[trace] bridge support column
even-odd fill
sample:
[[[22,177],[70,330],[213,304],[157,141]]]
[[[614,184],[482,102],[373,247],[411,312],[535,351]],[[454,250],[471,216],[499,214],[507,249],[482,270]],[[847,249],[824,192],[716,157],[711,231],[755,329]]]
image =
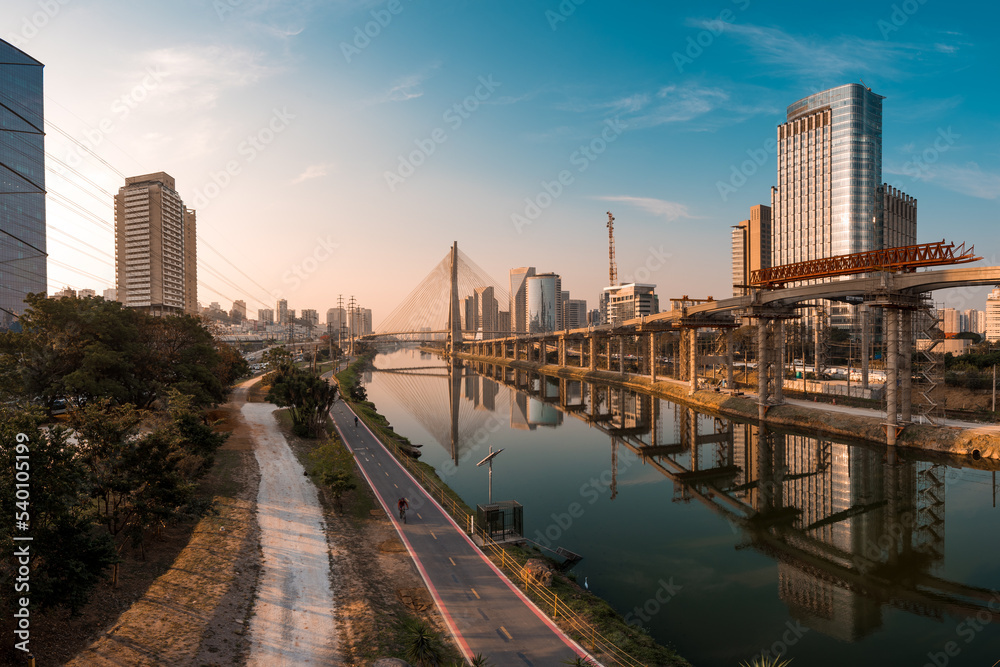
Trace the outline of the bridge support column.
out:
[[[768,388],[768,371],[770,360],[768,335],[768,320],[760,318],[757,325],[757,347],[758,351],[756,365],[758,380],[758,416],[760,420],[764,419],[769,401]]]
[[[619,373],[624,375],[625,371],[625,339],[624,335],[618,336]]]
[[[561,367],[566,365],[567,355],[566,345],[567,343],[565,335],[558,337],[558,363]]]
[[[867,305],[860,305],[861,323],[861,361],[862,387],[865,391],[869,389],[869,368],[870,350],[871,346],[870,341],[870,311]]]
[[[776,361],[772,376],[774,384],[772,391],[776,404],[781,404],[784,402],[783,395],[783,383],[786,363],[785,328],[783,319],[777,319],[774,323],[773,339],[772,341],[776,349],[774,357]]]
[[[588,350],[588,358],[589,370],[594,371],[597,367],[597,353],[596,336],[592,334],[587,338]]]
[[[688,352],[689,390],[689,394],[693,394],[697,391],[698,385],[697,343],[698,337],[698,329],[693,327],[685,330],[688,335]]]
[[[912,367],[913,345],[913,311],[908,309],[901,312],[901,329],[899,343],[901,393],[900,397],[901,411],[901,421],[908,424],[912,419]]]
[[[884,308],[886,324],[887,345],[886,374],[886,384],[887,416],[886,431],[887,445],[895,445],[896,440],[897,412],[897,394],[899,361],[898,348],[900,311],[895,308]]]
[[[730,328],[726,330],[726,348],[727,368],[726,385],[728,389],[733,390],[734,388],[734,360],[733,329]]]
[[[651,382],[655,383],[657,381],[656,354],[656,339],[657,337],[655,331],[648,334],[648,355],[647,357],[649,365],[649,373]]]

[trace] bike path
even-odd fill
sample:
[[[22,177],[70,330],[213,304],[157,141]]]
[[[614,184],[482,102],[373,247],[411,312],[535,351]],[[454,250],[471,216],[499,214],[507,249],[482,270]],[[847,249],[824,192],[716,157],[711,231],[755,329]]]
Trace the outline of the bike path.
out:
[[[480,653],[498,665],[552,666],[588,654],[568,637],[513,584],[492,563],[363,423],[354,426],[354,414],[343,401],[338,401],[331,411],[336,427],[393,523],[466,659]],[[410,501],[406,525],[399,522],[396,504],[401,496]]]

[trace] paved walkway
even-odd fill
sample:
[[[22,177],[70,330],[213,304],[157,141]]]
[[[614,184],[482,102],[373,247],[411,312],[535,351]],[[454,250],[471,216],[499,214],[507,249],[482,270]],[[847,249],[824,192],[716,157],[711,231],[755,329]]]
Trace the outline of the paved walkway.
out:
[[[343,401],[338,401],[330,411],[338,430],[395,526],[466,659],[480,653],[497,665],[553,666],[587,653],[571,640],[486,558],[459,527],[363,424],[354,426],[354,414]],[[397,521],[396,503],[401,496],[407,498],[410,505],[406,525]]]

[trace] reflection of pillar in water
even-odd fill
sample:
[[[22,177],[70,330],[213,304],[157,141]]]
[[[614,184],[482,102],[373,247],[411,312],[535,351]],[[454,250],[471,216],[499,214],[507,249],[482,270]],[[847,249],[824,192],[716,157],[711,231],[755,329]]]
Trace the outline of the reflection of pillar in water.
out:
[[[458,450],[459,446],[458,423],[460,394],[462,377],[461,368],[458,364],[454,363],[455,357],[451,357],[453,363],[449,363],[449,402],[451,433],[451,452],[453,461],[457,466],[459,455]]]

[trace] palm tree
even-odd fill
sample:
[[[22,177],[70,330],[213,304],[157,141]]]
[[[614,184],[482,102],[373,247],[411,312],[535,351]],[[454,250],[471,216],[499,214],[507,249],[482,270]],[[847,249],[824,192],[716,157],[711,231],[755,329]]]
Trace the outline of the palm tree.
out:
[[[444,652],[439,634],[423,621],[418,619],[410,619],[404,624],[409,641],[409,645],[406,652],[406,656],[409,661],[421,667],[436,667],[441,664]]]

